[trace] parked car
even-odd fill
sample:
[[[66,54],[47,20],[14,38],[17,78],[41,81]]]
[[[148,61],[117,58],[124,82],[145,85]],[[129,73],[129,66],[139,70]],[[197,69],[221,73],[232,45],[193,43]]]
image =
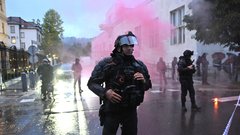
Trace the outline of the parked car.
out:
[[[73,78],[73,73],[71,68],[72,66],[72,64],[66,63],[61,65],[56,69],[56,76],[55,74],[56,79],[69,79]]]

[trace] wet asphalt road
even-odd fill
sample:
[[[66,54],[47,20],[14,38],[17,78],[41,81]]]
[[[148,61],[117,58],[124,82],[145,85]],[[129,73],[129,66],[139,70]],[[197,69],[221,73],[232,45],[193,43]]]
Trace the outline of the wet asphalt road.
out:
[[[86,88],[87,77],[84,78],[82,78],[82,87],[84,91],[80,96],[78,92],[74,95],[74,90],[72,86],[72,80],[62,80],[56,81],[54,95],[54,99],[43,101],[40,99],[39,92],[39,83],[35,90],[30,90],[27,94],[17,97],[15,101],[1,105],[0,130],[0,135],[7,135],[11,134],[24,135],[75,135],[79,134],[84,135],[100,135],[102,129],[99,125],[98,111],[99,105],[99,98]],[[212,99],[215,97],[221,97],[238,96],[240,91],[237,89],[230,89],[222,87],[201,87],[197,86],[196,98],[197,102],[201,107],[201,111],[197,112],[191,111],[189,98],[187,96],[187,103],[188,111],[184,113],[181,111],[180,96],[180,90],[178,82],[169,82],[165,92],[159,91],[159,87],[158,84],[154,84],[153,88],[146,93],[144,101],[138,109],[138,134],[141,135],[219,135],[223,133],[234,111],[235,110],[229,130],[228,135],[236,135],[240,134],[240,112],[239,107],[236,107],[237,100],[222,102],[218,102],[214,103]]]

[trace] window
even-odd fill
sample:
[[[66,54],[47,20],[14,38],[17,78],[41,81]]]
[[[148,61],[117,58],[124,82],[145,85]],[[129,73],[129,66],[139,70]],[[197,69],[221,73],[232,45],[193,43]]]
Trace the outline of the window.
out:
[[[171,45],[178,43],[177,42],[177,40],[176,29],[172,29],[171,32]]]
[[[3,22],[2,25],[2,33],[5,34],[5,26]]]
[[[159,25],[159,19],[157,18],[155,18],[154,23],[152,27],[153,27],[152,30],[152,38],[153,44],[152,42],[152,47],[156,47],[159,46],[160,42],[159,38],[160,39],[159,27],[158,23]]]
[[[21,38],[25,38],[25,33],[24,32],[20,32],[20,36]]]
[[[14,26],[10,26],[10,33],[15,33],[15,27]]]
[[[11,42],[12,44],[16,44],[16,37],[14,36],[11,37]]]
[[[155,48],[160,45],[158,44],[160,43],[159,40],[159,31],[155,29],[154,31],[154,29],[153,27],[151,31],[149,31],[149,40],[150,38],[149,42],[150,40],[149,45],[151,48]]]
[[[141,46],[141,26],[137,26],[136,28],[135,26],[135,33],[138,41],[138,45]]]
[[[25,49],[25,43],[23,42],[21,42],[20,47],[21,49]]]
[[[37,34],[37,41],[40,42],[41,42],[41,36],[38,32]]]
[[[0,0],[0,10],[3,11],[3,5],[2,0]]]
[[[170,12],[171,24],[175,27],[171,29],[171,45],[178,44],[186,43],[185,42],[185,27],[183,22],[183,18],[185,14],[185,10],[184,6],[181,7],[176,9]]]
[[[141,26],[137,26],[134,28],[134,32],[137,38],[138,42],[138,44],[135,48],[135,50],[136,50],[138,51],[134,51],[134,55],[137,57],[140,57],[140,51],[138,50],[140,50],[142,46],[141,46],[143,41],[142,38],[142,27]]]

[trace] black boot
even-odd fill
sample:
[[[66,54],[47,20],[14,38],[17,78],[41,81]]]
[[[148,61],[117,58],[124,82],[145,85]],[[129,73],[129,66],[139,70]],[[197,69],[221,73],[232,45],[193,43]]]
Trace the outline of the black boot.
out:
[[[80,86],[79,88],[79,93],[82,93],[83,91]]]
[[[184,106],[182,106],[182,112],[187,112],[187,108]]]
[[[181,100],[182,108],[182,112],[187,112],[187,109],[185,105],[186,100],[185,96],[181,96]]]
[[[200,111],[201,107],[200,107],[196,105],[192,105],[191,109],[193,110],[191,111]]]
[[[46,96],[43,96],[42,99],[44,102],[46,100]]]

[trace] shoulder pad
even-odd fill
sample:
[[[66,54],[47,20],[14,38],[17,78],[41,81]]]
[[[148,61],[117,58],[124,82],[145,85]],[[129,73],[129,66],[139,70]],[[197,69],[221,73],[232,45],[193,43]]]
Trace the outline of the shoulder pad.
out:
[[[106,57],[104,58],[98,62],[98,65],[101,65],[106,63],[110,63],[112,61],[112,57]]]
[[[145,64],[140,60],[136,60],[136,64],[137,64],[141,66],[145,67]]]

